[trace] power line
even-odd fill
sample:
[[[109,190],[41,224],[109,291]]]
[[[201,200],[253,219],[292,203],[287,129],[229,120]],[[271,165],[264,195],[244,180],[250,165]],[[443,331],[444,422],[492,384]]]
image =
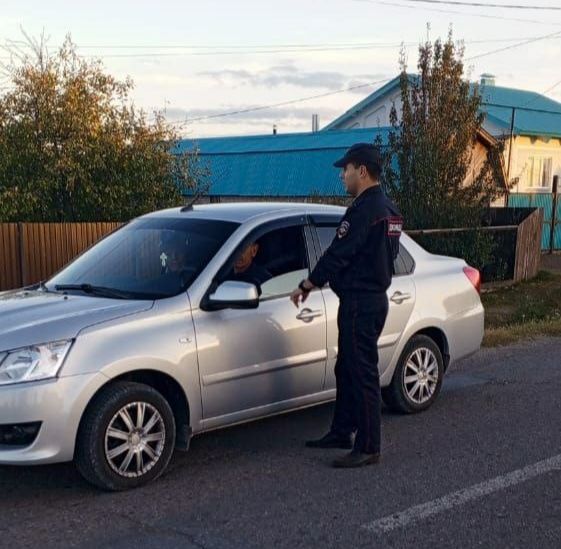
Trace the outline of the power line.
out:
[[[183,126],[190,123],[231,116],[289,105],[301,102],[337,94],[365,87],[387,82],[391,79],[387,79],[381,81],[368,83],[322,94],[287,101],[275,104],[259,106],[233,111],[219,113],[211,115],[188,119],[183,122],[176,122],[171,124],[180,124]],[[531,43],[561,35],[561,30],[557,32],[522,41],[507,47],[489,51],[466,59],[468,61],[519,47]]]
[[[491,55],[497,53],[503,52],[529,44],[548,39],[555,38],[561,36],[561,31],[557,31],[557,32],[526,40],[520,42],[515,44],[494,50],[473,56],[465,59],[465,61],[470,61]]]
[[[160,57],[206,56],[231,55],[279,54],[277,53],[305,53],[335,51],[352,51],[374,49],[398,49],[402,44],[396,44],[385,46],[364,46],[342,47],[311,48],[301,49],[279,49],[275,50],[271,49],[254,50],[220,51],[186,52],[163,53],[159,52],[154,52],[130,54],[81,55],[81,57],[116,58],[135,58]]]
[[[187,53],[183,52],[166,53],[154,52],[134,54],[109,54],[95,57],[110,58],[160,57],[174,57],[187,55],[200,56],[259,54],[316,52],[337,51],[351,51],[375,49],[379,48],[384,49],[386,48],[395,49],[405,46],[417,46],[419,42],[401,42],[392,44],[384,43],[356,44],[346,46],[336,45],[326,47],[307,45],[309,46],[290,47],[287,49],[263,49],[255,50],[251,49],[234,51],[215,51],[191,52]],[[521,38],[506,38],[504,39],[496,39],[464,41],[465,44],[477,44],[518,41]],[[530,41],[536,38],[526,38]]]
[[[525,108],[525,106],[509,105],[502,104],[490,102],[482,101],[482,104],[493,107],[509,109],[522,109],[534,112],[543,113],[548,114],[561,115],[561,110],[556,111],[545,109],[529,108]],[[535,98],[530,101],[533,101],[538,98]],[[525,104],[526,106],[529,102]]]
[[[239,49],[247,50],[252,49],[256,49],[260,50],[265,49],[291,48],[298,49],[332,47],[395,47],[403,42],[328,42],[326,43],[295,43],[273,44],[248,44],[244,45],[236,44],[208,45],[196,44],[167,44],[159,45],[155,44],[145,45],[136,44],[132,45],[120,44],[111,45],[109,44],[97,44],[77,45],[78,49],[147,49],[151,50],[168,49],[198,49],[207,50],[220,49],[224,50]],[[522,39],[519,35],[518,37],[471,40],[464,41],[467,43],[485,43],[511,41],[516,41]],[[418,42],[409,41],[404,43],[410,45],[414,45]]]
[[[403,46],[409,47],[418,46],[419,42],[404,42],[390,46],[363,46],[340,48],[319,48],[275,50],[267,50],[230,51],[199,52],[191,53],[180,52],[172,53],[166,53],[154,52],[134,54],[116,54],[81,56],[82,57],[113,58],[135,58],[158,57],[208,56],[227,55],[244,55],[265,54],[288,53],[307,53],[311,52],[344,51],[351,51],[368,50],[380,48],[384,48],[397,49]],[[524,44],[546,39],[543,37],[525,39]],[[506,50],[519,45],[514,43],[514,45],[491,52]],[[499,42],[500,40],[490,41],[481,41],[478,43]],[[552,33],[555,35],[561,34],[561,33]],[[553,35],[548,38],[556,38]],[[463,42],[467,44],[474,42]],[[513,40],[503,40],[508,42]]]
[[[542,96],[548,93],[560,85],[561,85],[561,80],[559,80],[551,86],[539,94],[536,94],[536,96],[529,100],[518,108],[523,109],[530,110],[534,110],[532,109],[527,109],[527,106],[532,104],[536,101]],[[556,114],[560,114],[558,111]]]
[[[184,126],[190,123],[225,117],[230,116],[285,106],[294,104],[306,101],[325,97],[350,91],[383,83],[389,82],[391,78],[345,88],[338,90],[315,95],[295,99],[273,104],[251,107],[234,111],[225,112],[199,117],[187,119],[183,121],[172,122],[171,124],[176,125],[176,124]]]
[[[96,45],[92,44],[84,45],[78,45],[79,49],[201,49],[205,50],[222,49],[265,49],[288,48],[299,48],[336,47],[372,46],[381,47],[392,47],[396,43],[372,42],[341,42],[337,43],[296,43],[274,44],[247,44],[243,45],[237,44],[208,45],[192,44],[138,45],[140,44],[130,45],[117,44],[113,45]]]
[[[176,52],[167,53],[157,52],[130,53],[122,54],[104,54],[80,55],[80,57],[89,58],[93,57],[100,58],[135,58],[158,57],[205,56],[230,55],[288,53],[338,51],[350,51],[365,50],[381,48],[391,48],[396,49],[403,46],[417,46],[418,42],[403,42],[394,44],[382,43],[375,43],[355,44],[347,46],[335,45],[328,47],[315,47],[312,45],[297,47],[289,47],[289,49],[262,49],[256,50],[250,49],[234,51],[214,51]],[[465,44],[478,44],[504,42],[509,42],[519,40],[519,38],[504,38],[502,39],[495,39],[464,41]],[[141,49],[145,46],[97,46],[101,49],[112,48],[124,49],[128,48],[135,49]],[[188,49],[192,46],[156,46],[156,49]],[[8,60],[10,57],[4,56],[0,60]],[[207,46],[197,46],[196,49],[202,49]],[[86,47],[78,46],[78,50]],[[208,48],[214,48],[213,45]]]
[[[409,10],[414,9],[420,9],[426,11],[458,15],[470,17],[474,17],[507,21],[527,23],[552,26],[561,26],[561,22],[555,22],[539,20],[527,19],[508,17],[478,13],[470,13],[446,9],[433,8],[422,6],[416,6],[408,5],[382,0],[353,0],[357,2],[368,3],[404,8]]]
[[[545,94],[550,92],[554,89],[561,85],[561,80],[558,81],[550,87],[543,91],[541,95],[545,95]]]
[[[495,8],[513,9],[532,10],[540,10],[561,11],[561,7],[553,6],[536,6],[516,4],[493,4],[478,2],[472,2],[449,0],[404,0],[409,2],[438,4],[476,7]]]

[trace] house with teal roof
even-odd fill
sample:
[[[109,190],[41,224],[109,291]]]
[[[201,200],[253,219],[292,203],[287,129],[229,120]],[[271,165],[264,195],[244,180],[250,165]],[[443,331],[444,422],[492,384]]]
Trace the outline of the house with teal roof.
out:
[[[188,139],[180,141],[177,148],[178,152],[198,152],[199,168],[208,175],[208,196],[211,201],[227,201],[251,199],[313,200],[345,197],[346,193],[340,177],[340,170],[333,167],[333,162],[342,156],[349,147],[358,142],[380,142],[382,146],[387,145],[391,127],[371,127],[285,134]],[[467,185],[473,175],[479,173],[476,165],[486,160],[486,153],[496,140],[484,130],[478,136],[472,161],[474,165],[465,181]],[[504,176],[501,184],[506,187]]]
[[[340,177],[340,170],[333,167],[333,162],[340,158],[351,145],[358,142],[373,142],[378,137],[384,145],[388,142],[389,128],[365,128],[359,129],[318,132],[191,139],[181,140],[178,145],[178,152],[197,151],[200,168],[208,174],[210,183],[208,194],[211,201],[230,201],[240,199],[261,199],[304,200],[318,198],[345,197],[346,193]]]
[[[506,143],[504,163],[508,180],[515,184],[510,192],[527,193],[551,193],[553,175],[561,176],[561,104],[536,92],[497,86],[493,75],[484,74],[481,78],[480,91],[482,98],[482,109],[485,114],[484,130],[496,138],[504,138]],[[321,131],[328,132],[335,130],[386,127],[390,124],[389,118],[391,109],[394,103],[399,114],[401,108],[400,77],[398,76],[349,109]]]

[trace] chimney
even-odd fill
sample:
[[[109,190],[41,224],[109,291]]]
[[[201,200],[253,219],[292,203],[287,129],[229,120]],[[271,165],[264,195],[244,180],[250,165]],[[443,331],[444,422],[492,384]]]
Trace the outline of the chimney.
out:
[[[317,114],[313,114],[312,117],[312,132],[318,132],[319,130],[319,115]]]
[[[480,75],[480,83],[481,87],[490,86],[495,86],[495,75],[487,73],[485,73]]]

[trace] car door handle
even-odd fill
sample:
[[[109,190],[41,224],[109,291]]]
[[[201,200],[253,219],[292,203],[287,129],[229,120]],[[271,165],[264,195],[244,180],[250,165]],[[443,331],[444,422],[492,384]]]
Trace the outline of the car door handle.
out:
[[[405,293],[398,291],[397,291],[391,296],[390,300],[396,304],[400,304],[407,300],[411,299],[411,297],[412,297],[410,293]]]
[[[324,314],[322,310],[312,310],[308,308],[304,308],[296,317],[297,319],[306,322],[310,322],[315,318],[323,316]]]

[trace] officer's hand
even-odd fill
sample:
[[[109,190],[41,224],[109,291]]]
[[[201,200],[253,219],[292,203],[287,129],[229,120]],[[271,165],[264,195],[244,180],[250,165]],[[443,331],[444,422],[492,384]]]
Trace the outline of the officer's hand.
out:
[[[303,303],[305,302],[309,294],[309,292],[304,292],[300,289],[298,288],[292,292],[290,299],[298,309],[300,302]]]

